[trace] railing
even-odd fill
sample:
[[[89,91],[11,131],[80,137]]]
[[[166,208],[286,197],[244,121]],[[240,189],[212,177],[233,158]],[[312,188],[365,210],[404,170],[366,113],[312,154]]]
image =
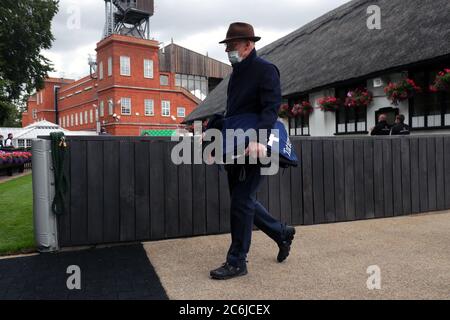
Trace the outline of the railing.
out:
[[[66,198],[67,212],[58,219],[59,245],[64,246],[85,245],[174,238],[224,233],[229,232],[229,211],[230,207],[226,172],[218,170],[218,166],[196,165],[175,165],[170,161],[171,149],[177,143],[166,140],[150,138],[92,137],[67,137],[69,146],[68,160],[65,166],[65,172],[70,178],[70,187]],[[259,201],[276,217],[287,223],[295,225],[307,225],[399,216],[433,211],[450,209],[450,136],[434,136],[338,138],[292,138],[302,166],[281,172],[276,176],[265,178],[257,195]]]

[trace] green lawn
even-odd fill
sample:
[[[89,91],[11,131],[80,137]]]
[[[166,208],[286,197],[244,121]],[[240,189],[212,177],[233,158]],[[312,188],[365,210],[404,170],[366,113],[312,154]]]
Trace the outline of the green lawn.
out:
[[[32,213],[32,175],[27,175],[4,183],[0,183],[0,255],[27,252],[34,248],[33,222]]]

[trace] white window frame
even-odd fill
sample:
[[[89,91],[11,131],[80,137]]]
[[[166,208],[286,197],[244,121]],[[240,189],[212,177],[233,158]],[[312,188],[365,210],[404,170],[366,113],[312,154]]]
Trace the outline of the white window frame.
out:
[[[186,108],[184,107],[178,107],[177,110],[177,117],[181,118],[185,118],[186,116]],[[180,112],[182,109],[183,113],[181,114]]]
[[[171,114],[170,109],[170,101],[166,100],[162,100],[161,103],[161,113],[162,117],[170,117]],[[168,111],[168,114],[165,114],[165,108],[166,109],[167,109],[166,111]]]
[[[155,78],[154,77],[154,65],[153,60],[148,59],[144,59],[144,78],[151,79]]]
[[[74,125],[74,114],[71,114],[70,119],[71,117],[71,127],[75,126]]]
[[[154,107],[154,100],[152,99],[145,99],[144,102],[144,110],[145,116],[155,116]]]
[[[165,74],[161,74],[160,77],[160,86],[170,86],[170,76]],[[164,78],[167,78],[167,84],[163,84],[161,80]]]
[[[103,62],[102,60],[99,64],[99,79],[102,80],[104,79],[104,73],[103,66]]]
[[[32,117],[33,119],[37,119],[37,109],[33,109],[32,112]]]
[[[78,126],[78,113],[75,113],[75,126]]]
[[[112,72],[113,64],[112,57],[109,57],[108,60],[108,75],[109,77],[112,76]]]
[[[88,124],[88,112],[86,109],[84,112],[84,123],[87,124]]]
[[[120,56],[120,75],[123,76],[131,76],[131,61],[130,57],[126,56]]]
[[[80,126],[83,125],[84,121],[83,120],[83,112],[81,111],[79,115],[79,122]]]
[[[93,109],[90,109],[90,123],[93,123]]]
[[[108,113],[109,115],[113,115],[114,111],[114,103],[113,99],[109,99],[108,102]]]
[[[124,115],[131,115],[132,113],[132,105],[131,98],[126,97],[122,97],[121,100],[121,114]]]
[[[99,115],[100,117],[104,117],[104,101],[100,101],[99,106]]]

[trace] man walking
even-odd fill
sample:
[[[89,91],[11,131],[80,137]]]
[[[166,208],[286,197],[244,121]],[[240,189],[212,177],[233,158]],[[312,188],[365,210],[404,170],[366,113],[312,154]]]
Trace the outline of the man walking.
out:
[[[209,121],[208,128],[223,129],[226,118],[257,114],[260,120],[254,130],[271,130],[277,121],[281,100],[280,76],[277,67],[257,56],[255,45],[261,38],[254,35],[253,27],[245,23],[232,23],[229,28],[226,39],[220,42],[225,44],[227,54],[233,68],[233,72],[229,81],[227,107],[225,119],[222,115],[216,115]],[[287,226],[274,218],[255,198],[262,178],[260,164],[231,164],[224,166],[227,172],[231,199],[231,234],[232,242],[227,255],[226,263],[221,267],[210,272],[211,279],[226,280],[247,274],[247,255],[250,248],[253,225],[254,224],[278,244],[279,249],[277,260],[281,263],[288,257],[295,232],[295,228]],[[265,157],[267,141],[250,141],[245,154],[255,158]]]

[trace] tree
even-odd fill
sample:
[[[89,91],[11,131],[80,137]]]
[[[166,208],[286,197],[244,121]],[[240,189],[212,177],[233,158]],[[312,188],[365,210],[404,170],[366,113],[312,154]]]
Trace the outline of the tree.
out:
[[[41,54],[41,50],[50,49],[54,38],[51,31],[51,22],[58,10],[58,0],[2,0],[0,7],[0,124],[9,123],[18,111],[18,105],[35,90],[42,88],[48,72],[53,71],[50,61]]]

